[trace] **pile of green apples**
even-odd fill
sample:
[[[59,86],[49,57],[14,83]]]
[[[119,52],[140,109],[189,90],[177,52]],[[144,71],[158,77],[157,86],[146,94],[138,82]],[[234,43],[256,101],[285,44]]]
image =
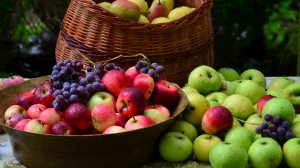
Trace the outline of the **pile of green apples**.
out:
[[[239,74],[234,68],[224,67],[217,70],[209,66],[201,65],[190,72],[187,83],[181,88],[188,98],[188,105],[181,115],[169,128],[161,137],[158,146],[160,155],[162,159],[168,162],[175,163],[182,162],[190,159],[209,164],[214,168],[223,167],[237,168],[250,167],[258,168],[263,167],[277,167],[281,166],[300,167],[298,163],[300,159],[300,81],[290,77],[274,77],[268,82],[262,72],[256,69],[247,69]],[[280,143],[275,139],[256,133],[256,129],[265,121],[264,117],[267,113],[273,116],[279,116],[283,119],[288,121],[290,129],[292,129],[293,137],[288,139],[284,143]]]
[[[145,23],[155,24],[162,23],[167,23],[181,18],[189,14],[195,10],[195,8],[186,6],[176,6],[175,8],[175,4],[174,0],[153,0],[152,3],[148,4],[149,3],[145,0],[116,0],[112,2],[109,2],[105,1],[98,4],[101,7],[123,18],[140,22]]]

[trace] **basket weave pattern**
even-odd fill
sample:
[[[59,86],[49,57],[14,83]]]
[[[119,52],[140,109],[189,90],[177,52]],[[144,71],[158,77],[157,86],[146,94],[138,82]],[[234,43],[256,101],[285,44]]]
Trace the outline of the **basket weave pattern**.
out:
[[[103,1],[84,0],[71,0],[63,21],[57,42],[55,54],[57,61],[67,59],[76,59],[82,61],[85,65],[90,64],[90,61],[95,62],[104,61],[115,57],[119,55],[131,55],[141,53],[147,56],[153,62],[157,62],[165,66],[167,79],[172,82],[182,85],[186,82],[189,72],[196,67],[203,64],[208,65],[213,65],[214,58],[213,47],[213,34],[210,11],[212,6],[212,0],[175,0],[175,4],[179,6],[185,5],[197,8],[192,13],[180,19],[164,24],[152,24],[142,23],[125,19],[111,13],[96,4]],[[137,58],[128,58],[113,61],[118,65],[125,68],[132,66],[136,63]],[[85,55],[84,59],[81,54]]]

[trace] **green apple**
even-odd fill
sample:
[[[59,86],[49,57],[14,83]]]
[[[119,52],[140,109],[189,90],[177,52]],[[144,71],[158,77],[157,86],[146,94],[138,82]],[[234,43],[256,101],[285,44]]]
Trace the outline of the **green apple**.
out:
[[[157,109],[155,109],[149,108],[151,109],[147,109],[143,112],[143,116],[144,115],[150,118],[154,123],[155,124],[156,124],[166,121],[168,119],[169,119],[163,112]]]
[[[236,80],[232,81],[234,83],[239,84],[244,80],[241,79]]]
[[[212,148],[217,144],[222,142],[221,138],[215,135],[204,134],[200,134],[193,142],[193,149],[195,157],[200,161],[207,162],[209,162],[209,154]]]
[[[176,20],[181,18],[189,14],[195,10],[196,9],[191,7],[185,6],[179,6],[175,8],[170,11],[168,15],[168,18],[172,20]]]
[[[120,0],[116,0],[112,2],[110,8],[109,7],[110,12],[111,12],[123,18],[138,21],[139,19],[141,14],[139,6],[132,2],[127,0],[126,1]]]
[[[268,90],[274,90],[283,89],[290,84],[294,83],[296,81],[289,77],[283,77],[279,76],[281,77],[276,77],[273,79],[272,79],[270,83],[267,87]]]
[[[255,113],[251,115],[245,120],[244,126],[247,130],[248,129],[252,136],[252,137],[254,141],[256,134],[257,136],[256,129],[257,127],[261,125],[264,121],[264,119],[260,117],[257,113]]]
[[[182,113],[183,115],[184,120],[191,123],[191,124],[196,125],[201,124],[202,118],[204,114],[210,106],[209,102],[208,101],[204,96],[199,93],[191,93],[186,95],[188,100],[188,103],[186,107],[186,110]]]
[[[182,90],[186,95],[190,93],[198,93],[198,90],[192,87],[188,86],[185,86],[181,88]]]
[[[115,108],[116,98],[110,93],[105,91],[101,91],[99,92],[95,92],[89,99],[86,106],[87,106],[87,107],[90,111],[96,106],[100,104],[107,104],[114,108],[115,110],[116,106]]]
[[[254,105],[253,103],[253,111],[254,113],[258,113],[257,104],[256,102]]]
[[[234,143],[224,142],[223,142],[216,144],[211,150],[209,156],[209,160],[211,164],[212,167],[217,168],[247,168],[248,166],[248,155],[246,149],[242,146],[238,144]]]
[[[293,121],[294,122],[300,121],[300,113],[296,113],[295,117]]]
[[[295,111],[294,107],[290,101],[284,98],[279,98],[275,97],[266,102],[262,110],[262,116],[266,116],[264,115],[269,114],[272,116],[274,116],[278,115],[283,119],[287,120],[291,126],[292,122],[293,123],[295,116]]]
[[[262,138],[261,134],[256,134],[253,141],[257,141],[255,140]]]
[[[292,138],[285,142],[283,146],[283,157],[285,162],[289,167],[294,168],[300,168],[299,159],[300,161],[300,138]]]
[[[191,155],[193,151],[193,144],[189,138],[183,134],[178,132],[167,132],[160,138],[159,143],[159,152],[162,158],[167,161],[170,162],[181,162],[187,160]]]
[[[221,103],[226,99],[227,95],[225,93],[221,92],[213,92],[211,93],[207,95],[206,94],[206,99],[209,101],[215,101],[219,103],[219,104],[223,104]]]
[[[225,77],[220,73],[218,72],[219,75],[221,79],[221,81],[225,81]]]
[[[233,123],[232,127],[237,127],[242,126],[240,122],[239,122],[237,118],[233,118]]]
[[[168,127],[168,131],[173,132],[177,132],[181,133],[185,135],[193,142],[196,138],[198,135],[197,129],[196,129],[194,125],[184,120],[181,120],[173,122],[169,128]]]
[[[252,102],[252,104],[258,103],[257,102],[262,96],[266,94],[265,88],[260,85],[252,80],[244,80],[237,86],[236,91],[236,93],[239,94],[243,95],[249,98]]]
[[[295,108],[297,112],[300,112],[300,82],[297,82],[293,83],[287,86],[286,87],[283,91],[283,97],[287,99],[292,103]]]
[[[294,137],[300,138],[300,121],[296,121],[298,122],[293,122],[293,124],[291,125],[292,133],[296,136]]]
[[[219,90],[221,92],[225,93],[226,95],[230,95],[234,94],[238,85],[238,84],[234,82],[228,81],[224,80],[226,81],[222,81],[221,86]]]
[[[243,127],[233,127],[226,132],[224,140],[225,142],[236,143],[243,146],[246,150],[247,152],[251,145],[253,141],[253,140],[252,136],[250,132],[247,128]]]
[[[280,145],[274,139],[266,137],[262,137],[264,138],[260,138],[253,142],[248,151],[249,158],[250,164],[252,167],[261,168],[274,168],[278,167],[282,160],[282,150]]]
[[[256,69],[248,69],[244,71],[240,74],[240,79],[243,80],[247,80],[245,79],[252,80],[260,85],[264,88],[266,88],[266,79],[263,73],[260,71]]]
[[[211,100],[209,100],[210,107],[215,106],[221,105],[217,102],[218,101]]]
[[[239,75],[237,71],[234,69],[230,67],[223,67],[219,69],[218,70],[219,74],[220,73],[224,76],[225,80],[230,81],[238,80],[239,79]]]
[[[283,97],[282,92],[283,94],[283,89],[273,89],[271,90],[266,90],[266,94],[271,95],[277,97]]]
[[[221,86],[221,79],[217,71],[213,68],[209,66],[205,65],[202,65],[197,67],[191,71],[188,77],[188,85],[198,90],[198,92],[204,95],[206,95],[208,94],[219,90]]]
[[[139,6],[141,14],[142,13],[146,13],[148,10],[148,3],[144,0],[128,0],[134,3],[138,6]]]
[[[226,107],[232,113],[233,117],[235,117],[242,120],[246,120],[253,112],[253,106],[251,100],[247,97],[243,95],[239,94],[233,94],[229,96],[223,101],[222,106]]]

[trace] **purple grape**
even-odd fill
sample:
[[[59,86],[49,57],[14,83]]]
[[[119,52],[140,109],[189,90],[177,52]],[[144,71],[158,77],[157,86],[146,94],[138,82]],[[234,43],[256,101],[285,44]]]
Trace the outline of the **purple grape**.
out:
[[[281,124],[281,126],[282,126],[286,129],[290,128],[288,127],[290,126],[288,121],[287,120],[283,120]]]
[[[286,133],[286,129],[282,126],[278,126],[280,127],[277,127],[277,131],[278,135],[284,135]]]
[[[269,130],[273,132],[277,130],[277,128],[275,124],[269,124]]]
[[[164,67],[160,65],[155,68],[155,69],[158,74],[162,74],[164,71]]]
[[[256,133],[258,134],[262,134],[263,132],[263,128],[261,126],[257,126],[259,127],[256,127]]]
[[[272,116],[270,114],[266,114],[264,117],[265,122],[266,121],[270,121],[268,122],[272,121]]]
[[[265,129],[263,130],[268,129],[269,125],[268,122],[263,122],[261,125],[262,129]]]
[[[273,123],[278,126],[281,124],[281,117],[279,116],[274,116],[273,119]]]

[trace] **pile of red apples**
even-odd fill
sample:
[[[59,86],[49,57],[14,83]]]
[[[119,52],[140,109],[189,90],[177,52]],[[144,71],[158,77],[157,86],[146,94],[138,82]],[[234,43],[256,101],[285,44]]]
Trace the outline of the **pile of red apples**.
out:
[[[172,115],[172,110],[177,104],[180,98],[179,87],[175,84],[170,82],[165,78],[155,82],[151,76],[147,74],[142,74],[132,67],[127,69],[123,74],[116,70],[110,70],[104,75],[101,82],[105,85],[106,90],[92,94],[88,100],[87,104],[75,103],[69,105],[65,111],[56,111],[52,104],[54,99],[53,94],[54,90],[50,79],[38,84],[31,90],[23,93],[17,96],[14,102],[5,112],[4,118],[6,125],[19,130],[35,133],[44,134],[67,135],[105,134],[119,133],[148,127],[168,120]]]

